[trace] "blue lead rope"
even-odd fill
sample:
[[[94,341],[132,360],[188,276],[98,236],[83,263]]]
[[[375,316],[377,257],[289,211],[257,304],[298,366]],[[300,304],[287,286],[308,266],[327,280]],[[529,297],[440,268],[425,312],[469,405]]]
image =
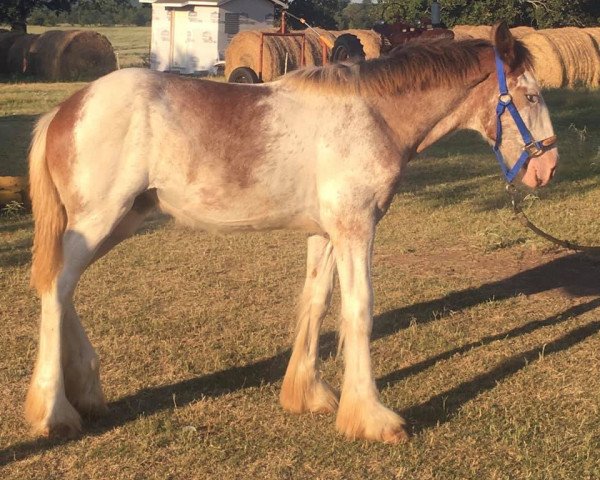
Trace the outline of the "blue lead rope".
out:
[[[496,158],[505,177],[508,183],[512,182],[527,161],[531,156],[530,149],[535,149],[540,152],[544,149],[542,141],[534,141],[529,131],[517,109],[509,92],[506,81],[506,76],[502,59],[500,58],[495,48],[495,61],[500,94],[498,104],[496,110],[496,140],[493,148]],[[510,169],[507,167],[500,149],[502,141],[502,128],[501,117],[508,110],[516,124],[525,144],[524,149],[517,161]]]

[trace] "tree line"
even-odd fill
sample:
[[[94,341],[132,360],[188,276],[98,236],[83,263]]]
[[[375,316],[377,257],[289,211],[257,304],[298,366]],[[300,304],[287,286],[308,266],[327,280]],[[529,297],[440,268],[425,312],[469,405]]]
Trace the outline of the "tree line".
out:
[[[600,0],[440,0],[443,23],[449,27],[459,24],[491,24],[504,19],[512,26],[526,25],[538,28],[547,28],[567,26],[590,26],[600,24]],[[0,23],[9,24],[13,30],[25,31],[27,24],[45,25],[68,24],[91,25],[149,25],[152,14],[148,5],[141,6],[136,0],[1,0],[0,5]],[[402,19],[414,23],[430,14],[431,0],[362,0],[362,4],[346,0],[291,0],[289,10],[295,15],[305,18],[309,24],[328,29],[371,28],[376,21]]]
[[[460,24],[475,25],[485,24],[490,25],[502,20],[506,21],[512,26],[525,25],[537,28],[551,28],[569,26],[594,26],[600,24],[600,0],[439,0],[443,23],[449,27]],[[304,18],[312,25],[330,29],[371,28],[377,20],[391,21],[403,19],[413,24],[430,15],[431,7],[431,0],[381,0],[377,2],[370,0],[362,0],[362,3],[353,3],[348,0],[293,0],[290,4],[290,11],[296,15]]]
[[[141,5],[135,0],[1,0],[0,7],[0,24],[10,25],[12,30],[26,31],[27,25],[39,25],[54,26],[60,24],[87,25],[100,25],[104,26],[117,25],[136,25],[140,26],[149,25],[151,20],[151,8],[147,5]]]

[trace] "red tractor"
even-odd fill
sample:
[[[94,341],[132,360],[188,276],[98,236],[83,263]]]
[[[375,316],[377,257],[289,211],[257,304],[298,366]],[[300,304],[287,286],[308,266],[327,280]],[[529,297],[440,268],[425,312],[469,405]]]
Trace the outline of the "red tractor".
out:
[[[453,39],[455,34],[450,30],[443,27],[440,17],[440,6],[437,1],[433,1],[431,7],[431,18],[424,18],[415,25],[409,23],[402,19],[397,19],[391,23],[380,20],[371,28],[381,36],[381,54],[387,53],[394,48],[403,45],[416,38],[425,39],[438,39],[442,38]],[[361,41],[353,34],[342,34],[337,38],[331,51],[330,62],[337,62],[364,59],[365,53]],[[382,12],[382,17],[385,16],[385,10],[395,4],[388,4]]]

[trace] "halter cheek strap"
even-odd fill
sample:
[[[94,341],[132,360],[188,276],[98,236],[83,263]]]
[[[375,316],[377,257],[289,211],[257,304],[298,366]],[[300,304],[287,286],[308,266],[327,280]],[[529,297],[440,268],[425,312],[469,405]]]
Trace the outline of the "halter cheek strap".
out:
[[[540,141],[535,141],[518,111],[508,90],[503,62],[495,48],[494,50],[497,75],[500,95],[496,109],[496,139],[493,149],[494,153],[507,182],[511,183],[525,164],[531,157],[540,155],[546,150],[552,147],[556,142],[556,137],[553,136]],[[524,142],[523,150],[516,163],[510,169],[507,167],[500,149],[502,141],[502,128],[501,117],[507,110],[511,115],[519,131]]]

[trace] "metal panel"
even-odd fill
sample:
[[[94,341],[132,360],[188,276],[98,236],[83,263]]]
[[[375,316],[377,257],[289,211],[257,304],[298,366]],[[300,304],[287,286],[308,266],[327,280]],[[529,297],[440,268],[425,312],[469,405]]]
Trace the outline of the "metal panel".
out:
[[[151,69],[162,71],[169,70],[171,61],[171,12],[162,6],[152,5],[152,12],[151,42],[150,65]]]

